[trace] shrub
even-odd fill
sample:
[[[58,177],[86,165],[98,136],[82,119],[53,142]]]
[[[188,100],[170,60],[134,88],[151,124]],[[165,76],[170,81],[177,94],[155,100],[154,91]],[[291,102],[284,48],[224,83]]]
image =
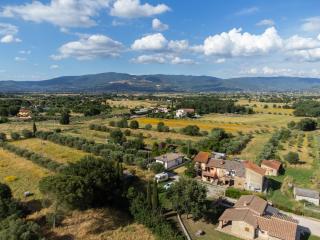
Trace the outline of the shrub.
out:
[[[165,169],[164,165],[160,163],[154,162],[156,163],[151,164],[150,168],[153,172],[157,174],[158,173],[160,173],[164,171]]]
[[[33,132],[29,130],[25,129],[23,130],[22,131],[22,136],[27,139],[28,138],[32,138],[33,136]]]
[[[20,134],[16,132],[12,132],[11,134],[11,138],[14,140],[19,140],[20,138]]]
[[[130,128],[133,129],[138,129],[139,127],[139,122],[135,120],[132,120],[130,123]]]

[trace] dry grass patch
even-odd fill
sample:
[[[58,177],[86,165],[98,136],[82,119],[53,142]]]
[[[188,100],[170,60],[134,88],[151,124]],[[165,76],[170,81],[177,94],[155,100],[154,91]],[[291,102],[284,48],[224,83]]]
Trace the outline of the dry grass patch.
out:
[[[85,153],[79,150],[78,150],[64,146],[59,145],[51,142],[40,139],[34,138],[29,139],[21,140],[13,142],[13,144],[19,147],[25,148],[49,158],[56,161],[60,163],[74,162],[89,154]]]
[[[20,199],[24,198],[23,192],[30,191],[35,194],[30,198],[35,199],[40,199],[41,195],[38,189],[38,184],[40,179],[50,174],[51,173],[47,170],[38,166],[27,160],[17,156],[7,151],[0,149],[0,181],[8,184],[11,188],[13,192],[14,197]],[[16,178],[12,181],[12,177]]]
[[[64,219],[61,226],[58,227],[48,234],[48,238],[53,240],[64,239],[69,239],[80,240],[84,239],[89,240],[155,240],[150,231],[143,226],[131,222],[129,217],[125,214],[115,210],[101,209],[97,209],[95,210],[89,210],[81,212],[79,211],[75,211],[69,216]]]

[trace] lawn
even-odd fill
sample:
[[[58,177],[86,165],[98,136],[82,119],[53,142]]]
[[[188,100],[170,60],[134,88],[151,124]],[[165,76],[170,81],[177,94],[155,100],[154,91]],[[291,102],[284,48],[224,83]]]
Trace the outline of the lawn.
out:
[[[233,236],[222,233],[216,230],[217,225],[212,224],[201,220],[194,222],[191,218],[187,219],[185,214],[184,216],[183,214],[182,219],[184,224],[188,232],[193,240],[211,240],[215,239],[220,240],[238,240],[240,239]],[[200,229],[204,231],[206,233],[202,236],[198,236],[200,237],[195,236],[195,233]]]
[[[310,178],[313,175],[314,171],[313,169],[306,169],[300,168],[299,166],[294,168],[292,167],[286,168],[285,173],[286,174],[275,177],[271,177],[274,179],[278,181],[282,182],[285,177],[288,176],[292,176],[295,184],[301,187],[312,187],[312,182],[311,184]]]
[[[82,151],[71,148],[64,146],[59,145],[51,142],[40,139],[34,138],[29,139],[21,140],[13,142],[13,144],[19,147],[28,149],[32,151],[40,154],[51,159],[56,161],[60,163],[74,162],[89,154],[87,154]]]
[[[20,199],[24,198],[23,192],[30,191],[35,194],[28,200],[33,199],[38,199],[42,197],[38,189],[38,183],[41,178],[50,174],[49,170],[42,168],[28,160],[24,159],[2,149],[0,149],[0,181],[9,185],[13,192],[14,197]]]

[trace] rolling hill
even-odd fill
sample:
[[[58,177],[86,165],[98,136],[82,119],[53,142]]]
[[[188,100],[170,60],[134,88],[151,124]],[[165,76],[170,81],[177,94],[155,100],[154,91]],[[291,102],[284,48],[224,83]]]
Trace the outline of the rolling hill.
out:
[[[37,81],[0,81],[0,92],[70,92],[74,93],[83,92],[99,93],[104,92],[223,92],[242,91],[247,92],[252,91],[275,91],[279,92],[294,91],[304,91],[320,89],[320,79],[316,78],[282,77],[247,77],[224,79],[208,76],[174,75],[157,74],[153,75],[135,75],[120,73],[109,72],[105,73],[77,76],[64,76],[47,80]]]

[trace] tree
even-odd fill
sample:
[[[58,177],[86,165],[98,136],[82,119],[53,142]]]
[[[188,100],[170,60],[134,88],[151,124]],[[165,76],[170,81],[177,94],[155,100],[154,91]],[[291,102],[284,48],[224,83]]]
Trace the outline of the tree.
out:
[[[111,141],[117,144],[121,144],[125,142],[126,140],[125,136],[124,135],[120,129],[114,129],[116,130],[112,130],[110,134],[110,137]]]
[[[197,172],[196,171],[195,167],[194,162],[190,162],[186,165],[186,169],[184,173],[184,174],[189,177],[192,178],[196,177]]]
[[[151,183],[152,182],[148,181],[147,188],[147,204],[149,208],[152,208],[152,196],[151,187]]]
[[[144,128],[147,130],[151,130],[152,129],[152,125],[150,124],[146,124]]]
[[[296,122],[292,121],[290,121],[287,125],[288,128],[292,129],[296,127]]]
[[[167,196],[171,201],[173,206],[173,209],[179,213],[179,214],[186,213],[187,215],[191,214],[195,220],[200,219],[203,215],[206,209],[205,201],[206,201],[207,190],[205,186],[201,185],[200,183],[193,179],[184,178],[180,178],[180,180],[174,184],[168,191]]]
[[[7,139],[6,134],[1,132],[0,133],[0,143],[2,141],[6,141]]]
[[[20,134],[16,132],[12,132],[11,135],[11,139],[16,140],[20,139]]]
[[[27,139],[28,138],[34,137],[33,136],[33,134],[30,130],[24,129],[22,131],[22,136]]]
[[[190,125],[186,126],[186,127],[182,129],[182,133],[188,135],[193,136],[197,136],[201,135],[200,132],[200,128],[196,125]]]
[[[35,122],[33,122],[33,135],[34,137],[37,131],[37,127]]]
[[[11,199],[12,197],[12,192],[10,188],[7,184],[0,183],[0,199]]]
[[[164,171],[165,169],[164,165],[160,163],[154,162],[156,163],[151,164],[150,168],[153,172],[157,174],[158,173],[160,173]]]
[[[284,179],[282,184],[281,187],[280,191],[285,195],[289,196],[292,195],[292,191],[291,191],[293,187],[294,183],[294,180],[292,176],[286,176]]]
[[[299,121],[297,125],[300,130],[305,131],[311,131],[315,130],[317,126],[317,122],[314,120],[310,118],[306,118]]]
[[[284,158],[288,163],[293,164],[297,164],[299,161],[299,157],[298,153],[294,152],[289,152],[288,154],[284,156]]]
[[[124,118],[122,119],[116,123],[116,126],[119,128],[128,128],[128,123],[127,119]]]
[[[159,207],[159,203],[158,188],[157,181],[154,181],[153,185],[152,196],[152,209],[155,211],[157,211]]]
[[[138,129],[139,127],[139,122],[135,120],[132,120],[130,123],[130,128],[133,129]]]
[[[9,114],[7,108],[3,107],[0,107],[0,116],[5,117],[7,117]]]
[[[61,114],[60,120],[60,124],[62,125],[66,125],[70,124],[70,115],[68,111],[63,111]]]
[[[169,127],[164,124],[163,122],[159,122],[157,125],[157,130],[160,132],[169,132]]]

